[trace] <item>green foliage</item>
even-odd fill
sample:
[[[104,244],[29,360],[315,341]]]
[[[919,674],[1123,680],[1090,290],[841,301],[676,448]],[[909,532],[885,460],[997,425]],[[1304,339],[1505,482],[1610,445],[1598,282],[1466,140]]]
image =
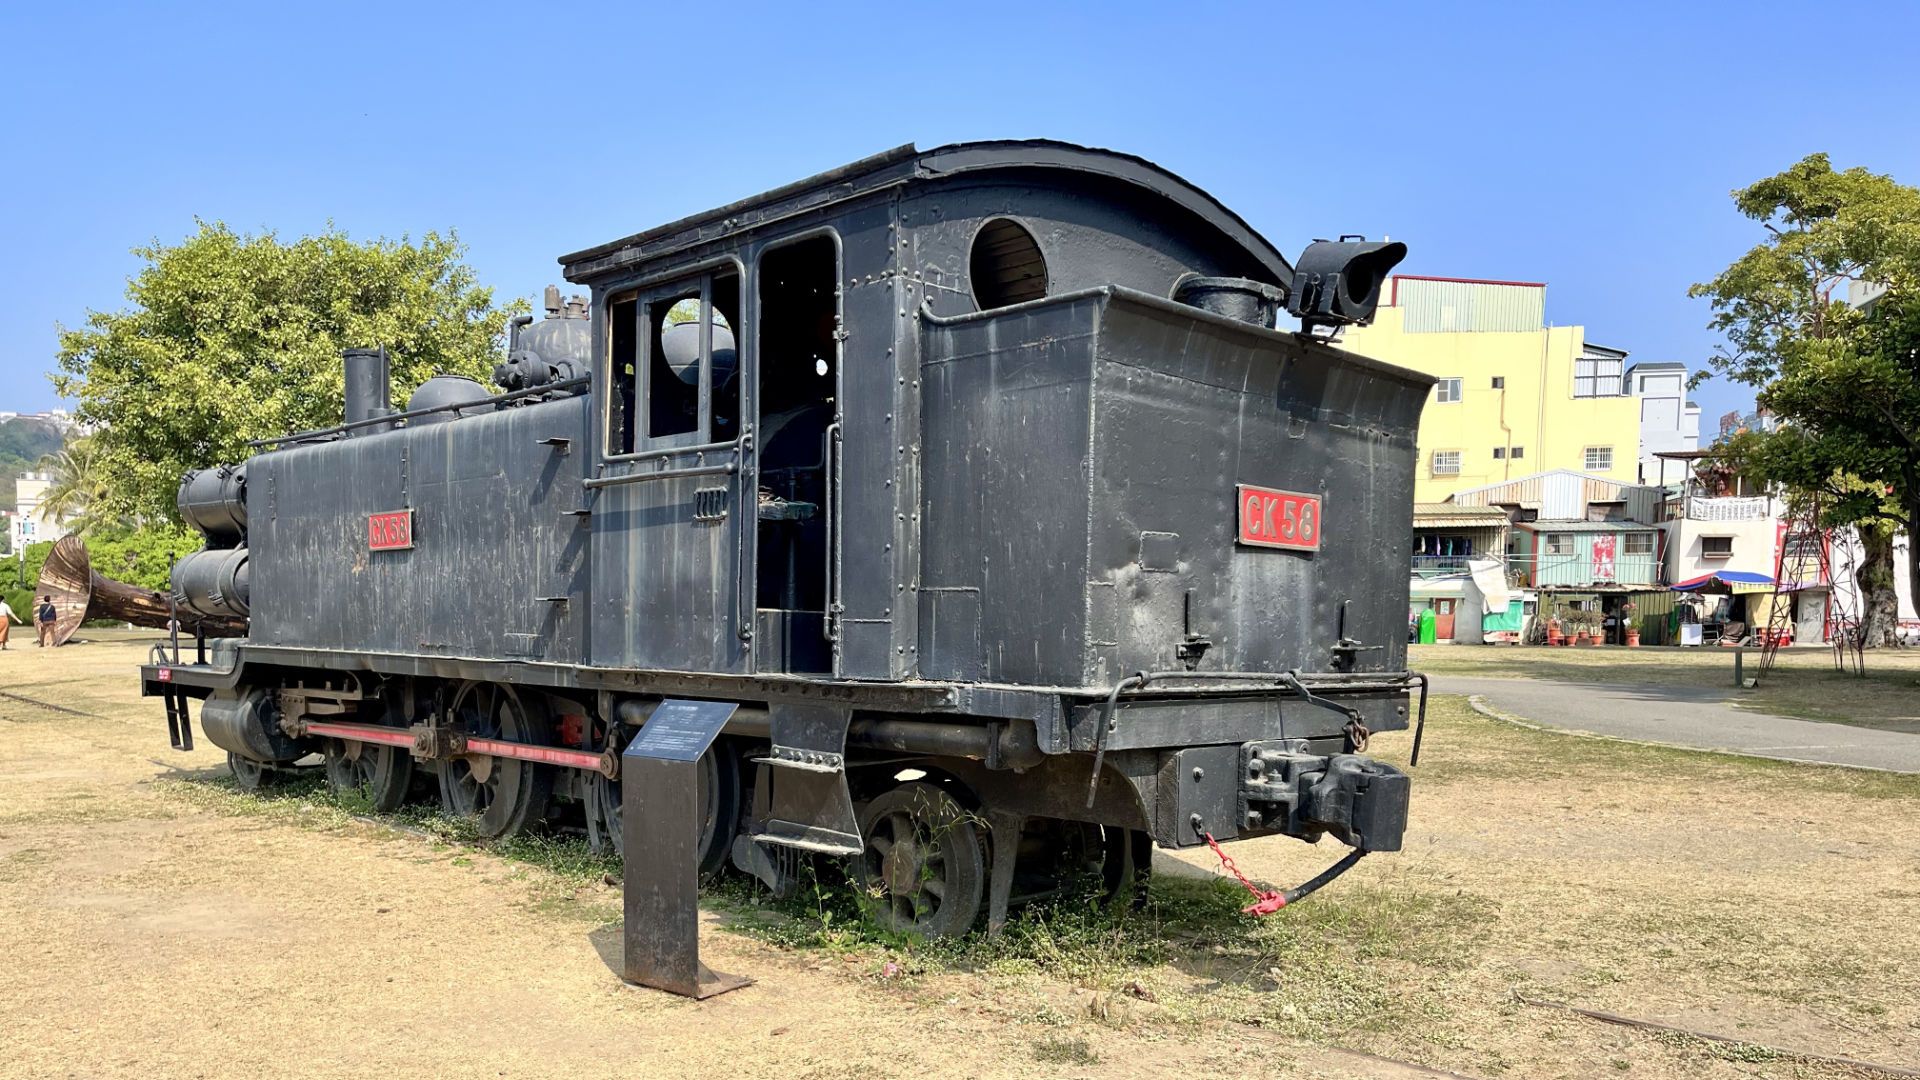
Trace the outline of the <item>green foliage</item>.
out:
[[[84,328],[61,330],[55,389],[78,402],[79,418],[97,427],[98,452],[108,485],[95,510],[105,520],[172,520],[178,478],[188,469],[248,457],[247,440],[338,423],[343,411],[342,348],[384,345],[391,353],[396,407],[421,381],[444,371],[486,379],[499,352],[507,319],[524,305],[495,308],[491,289],[477,285],[454,235],[358,243],[338,229],[284,244],[274,234],[239,235],[223,224],[202,222],[197,233],[176,245],[155,244],[135,250],[147,263],[128,284],[129,309],[89,313]]]
[[[1767,237],[1711,281],[1693,286],[1689,294],[1710,300],[1715,314],[1711,325],[1726,336],[1726,346],[1709,359],[1712,370],[1758,389],[1757,401],[1783,421],[1777,432],[1743,434],[1722,445],[1718,456],[1754,481],[1820,495],[1825,525],[1858,527],[1868,554],[1870,637],[1885,640],[1892,630],[1891,531],[1897,527],[1920,536],[1920,190],[1859,168],[1835,172],[1825,154],[1816,154],[1733,195],[1741,213],[1761,224]],[[1844,289],[1853,282],[1881,287],[1885,291],[1869,305],[1848,306]],[[1910,546],[1910,557],[1920,569],[1920,546]]]
[[[13,587],[10,574],[3,579],[8,583],[0,586],[0,600],[4,600],[20,622],[14,624],[16,631],[23,622],[29,625],[32,623],[35,598],[29,589]]]
[[[0,509],[13,511],[16,507],[13,479],[21,473],[33,470],[42,459],[59,451],[64,440],[61,432],[53,424],[23,417],[0,421]]]
[[[53,541],[43,541],[27,545],[24,551],[24,560],[16,560],[15,567],[18,571],[18,579],[27,588],[31,588],[37,580],[41,570],[54,545]],[[6,580],[15,580],[11,576]]]
[[[48,541],[26,546],[24,561],[11,556],[0,568],[0,594],[19,618],[30,623],[37,596],[31,590],[37,579],[40,568],[52,546]]]
[[[47,519],[64,522],[71,530],[84,536],[112,522],[102,517],[111,503],[112,492],[97,436],[84,436],[70,441],[62,449],[42,459],[38,466],[51,477],[51,485],[43,496],[39,511]]]
[[[106,577],[151,589],[166,590],[169,586],[169,556],[178,557],[200,550],[204,542],[197,532],[182,525],[164,523],[133,530],[122,526],[103,528],[84,538],[93,569]]]
[[[1826,154],[1812,154],[1784,172],[1732,193],[1740,213],[1760,223],[1767,237],[1711,281],[1692,286],[1690,295],[1710,300],[1715,314],[1710,326],[1726,335],[1726,347],[1711,359],[1714,368],[1732,379],[1766,390],[1798,363],[1816,363],[1835,354],[1810,347],[1811,342],[1847,341],[1865,319],[1861,312],[1846,305],[1845,286],[1851,281],[1876,282],[1901,291],[1911,290],[1920,256],[1920,191],[1860,168],[1835,173]]]
[[[150,589],[165,591],[169,586],[169,554],[178,557],[200,550],[204,543],[198,533],[182,525],[163,523],[141,528],[106,526],[83,538],[93,570],[109,578]],[[54,545],[50,541],[27,546],[24,562],[10,560],[0,568],[0,588],[16,612],[27,618],[30,608],[22,606],[23,599],[30,602],[38,598],[31,592]]]

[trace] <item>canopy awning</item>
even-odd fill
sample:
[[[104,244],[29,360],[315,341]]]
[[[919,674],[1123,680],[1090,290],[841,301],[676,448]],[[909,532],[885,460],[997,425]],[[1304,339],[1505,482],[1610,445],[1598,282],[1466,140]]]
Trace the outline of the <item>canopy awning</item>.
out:
[[[1729,570],[1720,570],[1671,585],[1672,591],[1693,591],[1717,582],[1731,586],[1742,585],[1772,587],[1776,581],[1768,575],[1752,572]]]

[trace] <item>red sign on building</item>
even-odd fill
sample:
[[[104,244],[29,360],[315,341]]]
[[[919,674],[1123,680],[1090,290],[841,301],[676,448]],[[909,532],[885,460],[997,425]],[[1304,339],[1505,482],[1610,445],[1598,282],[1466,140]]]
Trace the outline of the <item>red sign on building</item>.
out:
[[[1243,485],[1237,485],[1238,542],[1247,545],[1296,550],[1318,551],[1323,527],[1321,497],[1314,495]]]
[[[413,545],[412,510],[410,509],[370,514],[368,518],[368,548],[373,551],[412,549]]]
[[[1593,536],[1591,562],[1593,581],[1613,581],[1616,577],[1616,550],[1617,538],[1614,534],[1600,533]]]

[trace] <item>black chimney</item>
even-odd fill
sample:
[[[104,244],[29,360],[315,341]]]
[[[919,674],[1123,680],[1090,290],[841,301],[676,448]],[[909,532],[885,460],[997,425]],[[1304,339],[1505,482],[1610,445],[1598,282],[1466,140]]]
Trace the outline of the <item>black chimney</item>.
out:
[[[345,421],[351,423],[384,415],[391,412],[390,370],[387,356],[383,347],[379,349],[354,348],[343,351],[345,390]],[[370,425],[348,432],[354,436],[385,429],[390,425]]]

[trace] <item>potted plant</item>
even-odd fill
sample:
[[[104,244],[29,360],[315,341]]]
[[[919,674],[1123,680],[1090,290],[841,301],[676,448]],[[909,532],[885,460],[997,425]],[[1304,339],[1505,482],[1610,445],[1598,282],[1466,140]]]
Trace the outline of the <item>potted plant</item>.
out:
[[[1563,628],[1562,609],[1557,606],[1552,609],[1547,624],[1547,645],[1551,647],[1566,645],[1566,639]]]
[[[1624,642],[1627,647],[1638,647],[1640,643],[1640,634],[1639,625],[1635,618],[1637,609],[1635,604],[1631,601],[1627,601],[1619,608],[1619,618],[1624,631]]]

